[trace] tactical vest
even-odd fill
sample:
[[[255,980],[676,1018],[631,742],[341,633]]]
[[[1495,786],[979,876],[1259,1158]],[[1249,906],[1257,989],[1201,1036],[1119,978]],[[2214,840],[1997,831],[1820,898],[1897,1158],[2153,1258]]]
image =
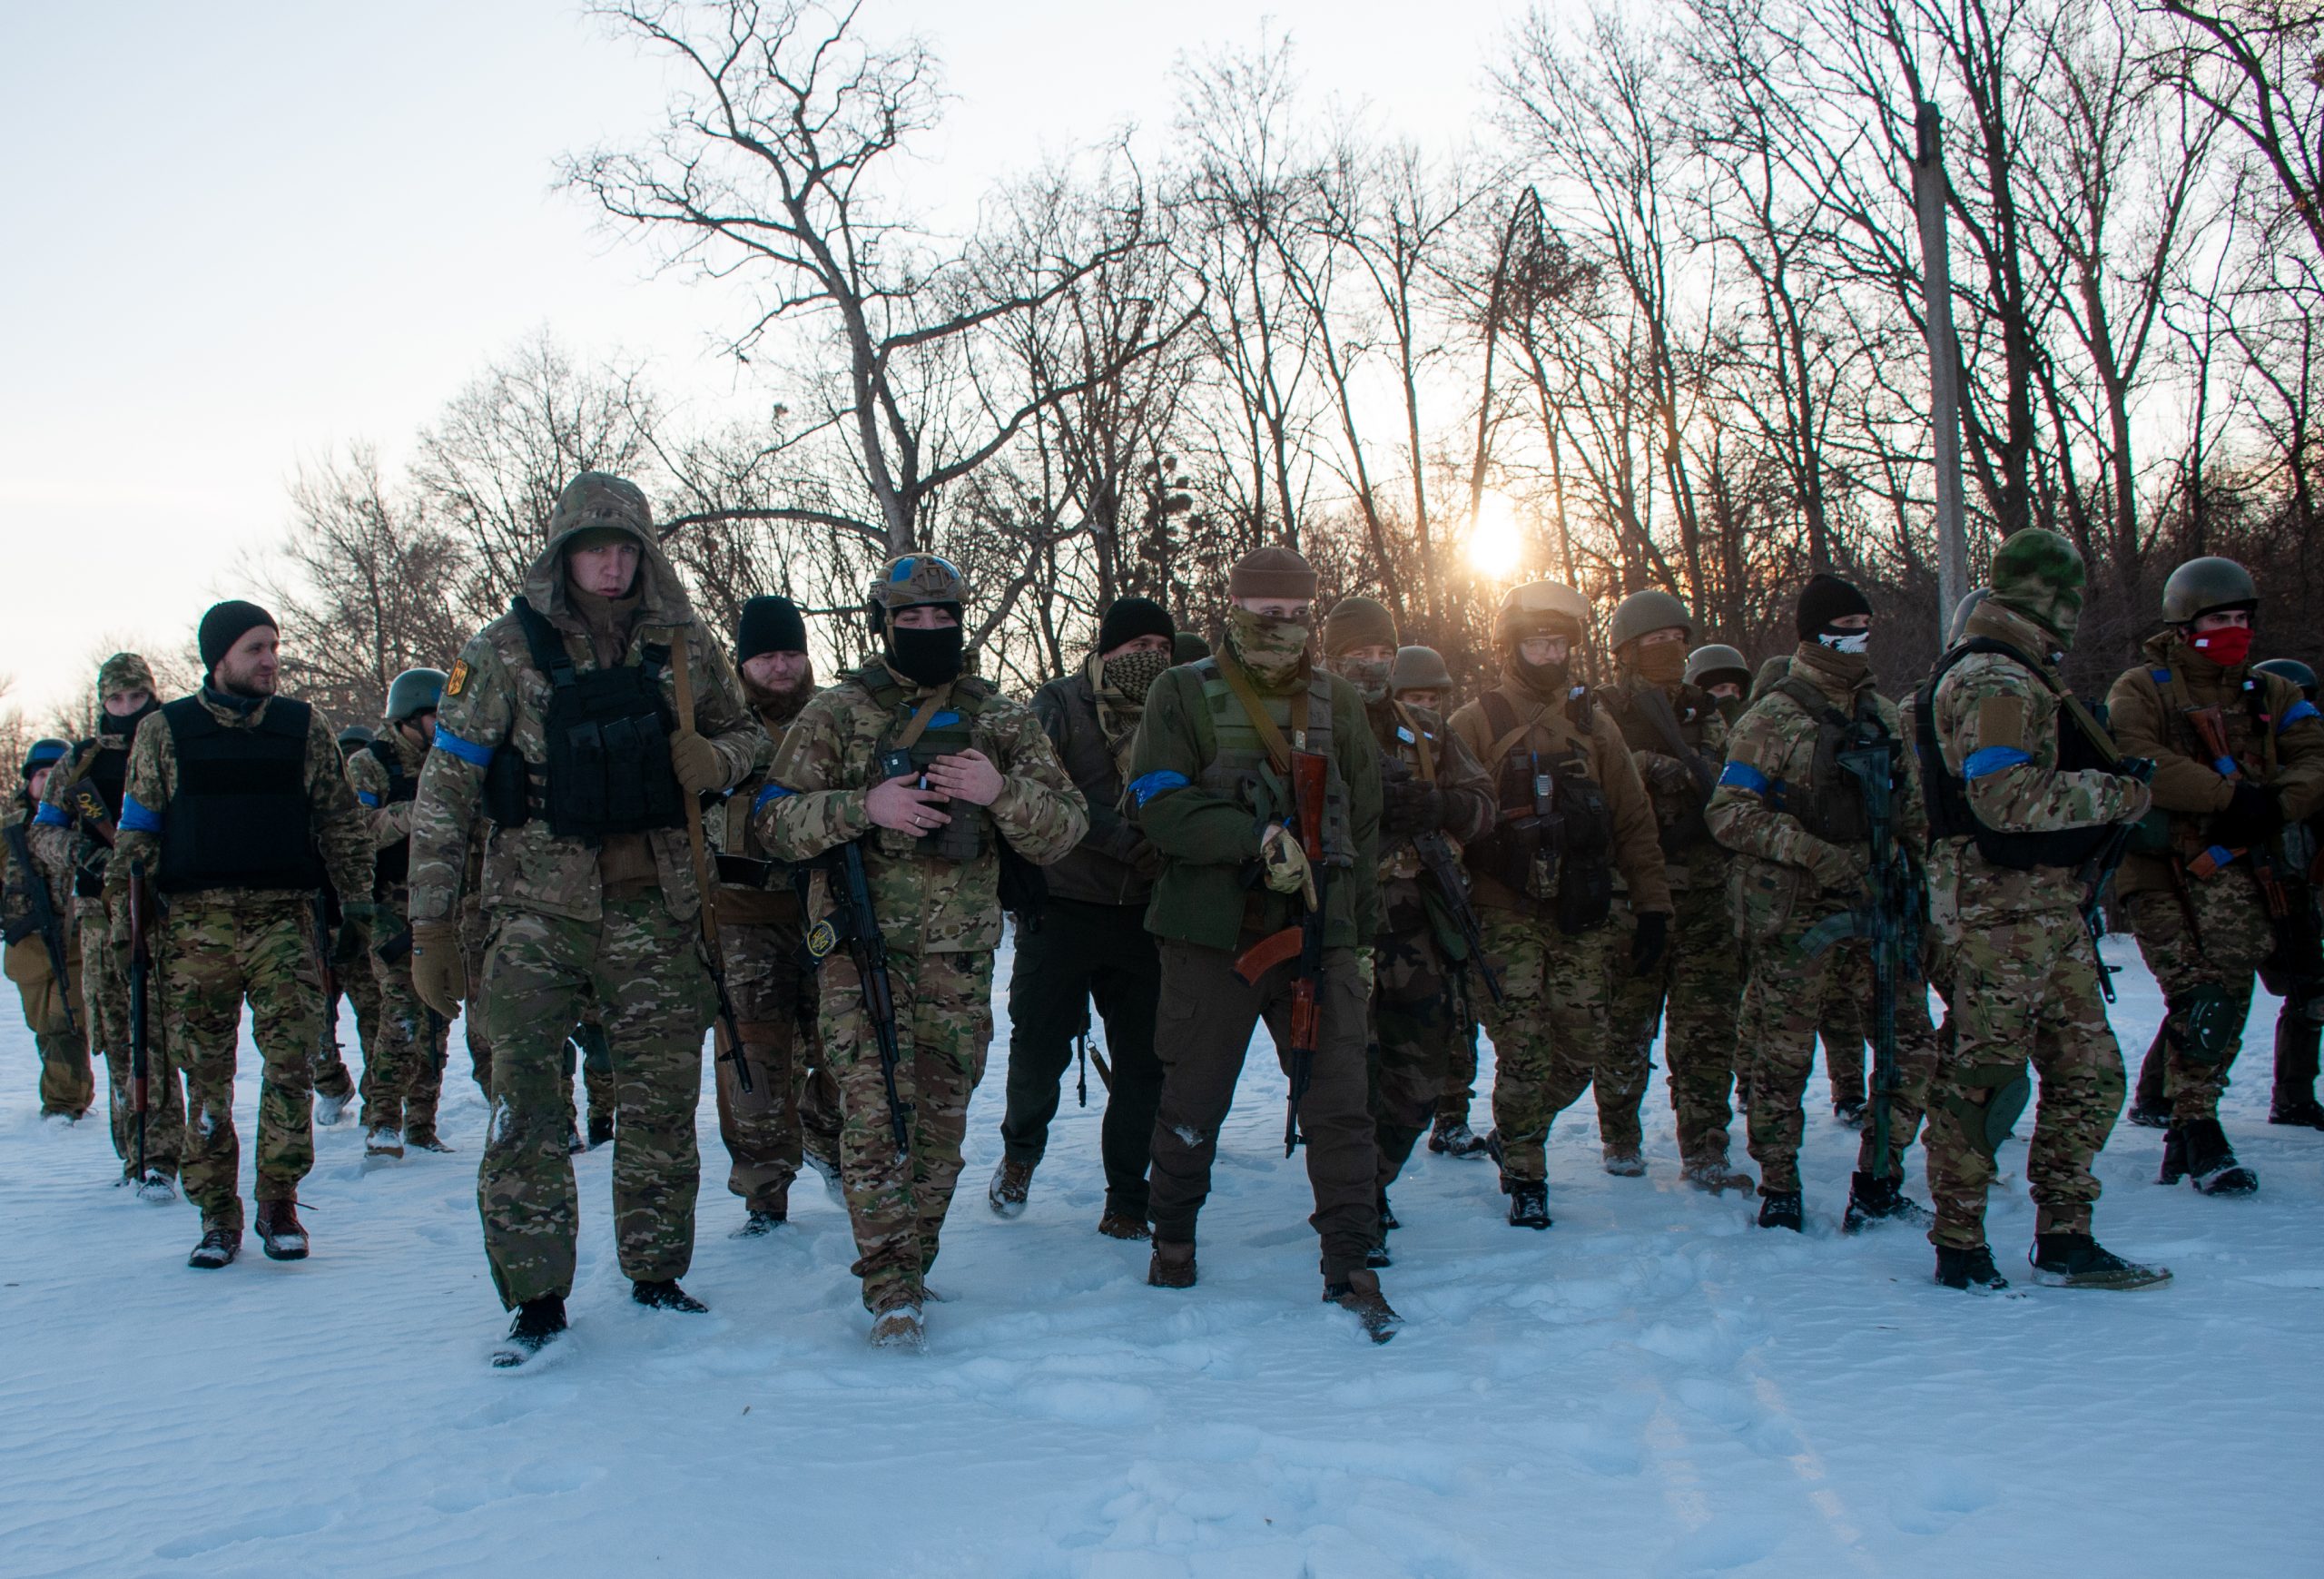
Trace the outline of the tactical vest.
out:
[[[1425,721],[1415,708],[1391,702],[1385,722],[1388,738],[1380,749],[1384,769],[1390,764],[1410,769],[1413,777],[1423,783],[1435,784],[1446,752],[1442,730]],[[1377,873],[1381,881],[1411,881],[1417,878],[1423,867],[1411,836],[1392,840],[1383,833]]]
[[[1805,677],[1791,675],[1774,688],[1797,704],[1815,723],[1817,731],[1808,785],[1777,784],[1769,798],[1777,809],[1796,817],[1811,834],[1844,848],[1868,843],[1872,830],[1857,780],[1840,767],[1838,759],[1846,752],[1895,743],[1867,689],[1858,694],[1855,718],[1840,713],[1819,688]]]
[[[1500,822],[1539,817],[1541,860],[1531,863],[1537,875],[1523,887],[1529,898],[1552,903],[1560,930],[1575,934],[1600,925],[1611,913],[1613,814],[1602,787],[1594,777],[1583,742],[1594,724],[1594,694],[1587,692],[1564,703],[1565,715],[1582,737],[1547,755],[1516,738],[1495,766]],[[1487,723],[1497,741],[1530,735],[1541,725],[1521,721],[1505,694],[1494,688],[1479,698]],[[1539,809],[1545,789],[1548,811]]]
[[[2109,825],[2031,832],[2006,832],[1992,829],[1978,820],[1965,793],[1965,780],[1947,766],[1935,727],[1935,698],[1938,686],[1955,666],[1970,656],[1987,652],[2007,657],[2027,670],[2056,696],[2064,697],[2035,661],[2005,642],[1982,636],[1964,642],[1948,652],[1919,692],[1915,706],[1915,745],[1926,793],[1932,841],[1971,836],[1983,858],[1997,866],[2019,872],[2041,867],[2076,868],[2098,852],[2112,832]],[[2069,724],[2058,730],[2058,771],[2115,770],[2120,759],[2112,741],[2092,735],[2080,709],[2061,706]]]
[[[644,645],[640,662],[579,672],[556,629],[520,596],[512,605],[534,664],[550,681],[553,694],[543,726],[547,762],[525,764],[526,792],[521,807],[501,804],[492,808],[495,821],[510,824],[500,810],[521,811],[512,821],[519,823],[536,810],[547,819],[552,834],[600,844],[606,836],[678,827],[684,820],[684,804],[669,753],[673,721],[661,693],[660,676],[671,656],[668,646]]]
[[[1190,666],[1199,680],[1213,731],[1215,753],[1196,781],[1200,787],[1250,807],[1260,819],[1295,824],[1289,784],[1274,769],[1265,741],[1213,656]],[[1351,831],[1349,790],[1334,750],[1331,677],[1318,669],[1307,683],[1305,745],[1292,736],[1292,696],[1259,694],[1259,701],[1268,718],[1295,747],[1324,756],[1327,765],[1326,794],[1322,824],[1322,845],[1327,865],[1352,869],[1357,853]]]
[[[2211,763],[2211,753],[2188,718],[2196,706],[2183,678],[2171,668],[2151,668],[2150,676],[2167,704],[2161,709],[2164,725],[2175,748],[2198,762]],[[2240,690],[2260,764],[2256,778],[2263,782],[2272,777],[2279,765],[2276,722],[2279,715],[2270,705],[2265,679],[2247,671]],[[2231,710],[2221,707],[2223,724],[2234,718]],[[2298,699],[2298,693],[2288,680],[2281,684]]]
[[[908,755],[910,771],[922,775],[941,756],[957,755],[974,746],[976,721],[995,693],[990,685],[976,676],[962,676],[952,682],[948,705],[931,715],[917,737],[905,745],[899,745],[919,708],[909,689],[878,659],[868,660],[857,675],[877,706],[890,715],[875,745],[876,781],[897,775]],[[951,821],[914,841],[916,854],[960,864],[992,852],[998,837],[988,809],[955,800],[944,807]]]
[[[1618,686],[1599,693],[1631,750],[1671,755],[1670,745],[1640,706],[1630,689]],[[1659,843],[1668,856],[1712,842],[1706,819],[1707,798],[1689,791],[1679,814],[1666,821],[1660,814],[1662,797],[1657,796]],[[1718,712],[1716,701],[1699,688],[1683,685],[1671,706],[1680,742],[1689,751],[1701,752],[1706,721]]]
[[[156,885],[165,893],[214,889],[315,890],[328,881],[313,841],[305,772],[312,710],[303,703],[278,696],[267,703],[261,721],[248,728],[222,725],[196,696],[166,704],[160,715],[172,733],[177,766],[176,787],[165,809]]]
[[[416,800],[418,778],[405,770],[396,745],[385,739],[375,739],[365,747],[378,761],[389,777],[389,789],[382,804],[394,804]],[[376,851],[374,899],[384,899],[393,887],[408,882],[410,842],[408,832],[403,839]]]
[[[119,746],[108,745],[102,738],[83,744],[82,750],[85,755],[83,771],[67,791],[66,801],[77,815],[85,818],[89,810],[83,801],[84,793],[94,796],[105,822],[117,830],[124,800],[128,762],[128,740],[123,739]],[[76,897],[101,898],[103,880],[102,868],[92,870],[92,862],[76,863],[74,887]],[[83,838],[94,840],[96,835],[84,832]]]

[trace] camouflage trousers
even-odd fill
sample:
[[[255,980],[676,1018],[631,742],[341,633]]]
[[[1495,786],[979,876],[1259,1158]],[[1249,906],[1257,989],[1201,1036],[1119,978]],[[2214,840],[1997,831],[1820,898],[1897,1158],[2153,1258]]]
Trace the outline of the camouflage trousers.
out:
[[[2003,1134],[1990,1132],[1985,1111],[1996,1095],[2023,1080],[2029,1060],[2039,1081],[2039,1102],[2025,1169],[2037,1209],[2036,1232],[2088,1232],[2101,1185],[2091,1169],[2122,1109],[2125,1087],[2123,1061],[2104,1012],[2095,960],[2073,908],[1989,914],[1965,911],[1961,941],[1954,957],[1951,1025],[1928,1116],[1927,1171],[1936,1217],[1928,1237],[1935,1245],[1971,1248],[1984,1243],[1987,1191],[1997,1172],[1994,1153]]]
[[[635,1281],[679,1278],[691,1265],[699,1169],[694,1115],[701,1087],[702,1041],[716,1007],[695,924],[674,919],[656,888],[634,897],[606,901],[596,923],[511,910],[497,913],[484,963],[485,1021],[492,1049],[491,1110],[478,1177],[478,1203],[491,1276],[506,1306],[572,1290],[578,1223],[576,1179],[566,1143],[569,1126],[566,1048],[568,1033],[592,1004],[599,1010],[610,1052],[617,1110],[612,1172],[615,1239],[621,1269]]]
[[[816,1036],[816,980],[799,959],[803,929],[795,923],[721,925],[720,937],[726,985],[742,1038],[742,1057],[749,1062],[753,1090],[742,1091],[724,1026],[719,1028],[720,1055],[715,1066],[715,1091],[721,1138],[730,1157],[729,1190],[756,1209],[785,1207],[788,1189],[802,1166],[801,1088],[812,1062]]]
[[[79,937],[68,928],[66,937],[66,979],[58,981],[44,939],[37,932],[6,946],[4,969],[8,979],[17,984],[26,1023],[33,1031],[41,1061],[39,1090],[42,1116],[60,1114],[77,1119],[94,1102],[94,1086],[85,1031],[77,1011],[83,981]]]
[[[1737,942],[1722,887],[1707,884],[1674,892],[1676,908],[1664,960],[1658,969],[1641,977],[1630,970],[1630,943],[1636,925],[1628,903],[1618,900],[1609,947],[1610,1061],[1619,1070],[1634,1071],[1642,1092],[1658,1022],[1663,1022],[1663,1051],[1681,1159],[1688,1164],[1725,1161],[1728,1152],[1729,1097],[1735,1076],[1736,1018],[1741,986]],[[1637,1100],[1633,1100],[1618,1131],[1638,1144]],[[1611,1141],[1607,1114],[1609,1081],[1601,1079],[1598,1094],[1600,1130]]]
[[[2206,881],[2189,876],[2185,905],[2169,890],[2145,890],[2129,896],[2125,903],[2142,957],[2164,992],[2167,1012],[2163,1031],[2170,1051],[2164,1076],[2174,1126],[2213,1118],[2241,1045],[2241,1033],[2253,997],[2255,972],[2275,947],[2274,932],[2257,883],[2248,867],[2238,862]],[[2223,1000],[2225,1011],[2205,1017],[2224,1020],[2224,1042],[2208,1054],[2187,1037],[2184,1025],[2191,1005],[2206,998]],[[2193,929],[2189,928],[2187,909],[2193,911]]]
[[[1863,1008],[1855,999],[1840,992],[1827,997],[1817,1018],[1817,1037],[1823,1050],[1830,1099],[1835,1105],[1857,1105],[1867,1100],[1866,1032]]]
[[[1414,1147],[1433,1120],[1456,1035],[1454,963],[1446,957],[1420,890],[1412,883],[1386,883],[1380,889],[1388,927],[1374,938],[1374,990],[1372,1006],[1373,1031],[1367,1061],[1368,1105],[1374,1120],[1379,1187],[1384,1189],[1400,1175]]]
[[[108,1070],[110,1136],[125,1169],[134,1168],[136,1150],[129,1006],[130,987],[125,945],[113,944],[111,917],[103,898],[76,898],[75,915],[83,938],[108,941],[84,952],[82,980],[84,1026],[94,1051],[103,1052]],[[182,1081],[164,1036],[157,978],[149,988],[154,993],[147,1023],[147,1110],[145,1121],[146,1169],[173,1178],[178,1173],[184,1136],[185,1103]]]
[[[1455,984],[1454,1027],[1446,1045],[1446,1061],[1442,1070],[1435,1114],[1440,1122],[1469,1121],[1479,1065],[1477,1044],[1477,1012],[1473,1004],[1487,993],[1477,972],[1472,968]]]
[[[243,1001],[250,1002],[254,1042],[263,1061],[258,1112],[255,1199],[261,1202],[293,1200],[312,1163],[313,1057],[322,1031],[322,974],[306,895],[212,891],[176,896],[168,903],[159,962],[165,1040],[185,1074],[188,1119],[182,1162],[184,1194],[201,1210],[204,1227],[240,1230],[244,1217],[238,1189],[240,1146],[233,1109],[237,1041]]]
[[[611,1061],[606,1051],[596,1007],[593,1004],[569,1033],[561,1061],[567,1129],[578,1130],[580,1111],[574,1089],[576,1072],[586,1091],[590,1113],[613,1114],[615,1105]],[[470,1059],[472,1078],[489,1106],[492,1090],[492,1038],[488,1031],[482,986],[487,932],[479,924],[470,943],[470,928],[463,922],[463,942],[470,994],[462,1006],[463,1040]]]
[[[1580,934],[1564,934],[1554,924],[1490,906],[1480,911],[1484,952],[1498,970],[1505,1002],[1479,1004],[1497,1052],[1492,1110],[1503,1150],[1502,1173],[1506,1181],[1538,1182],[1546,1177],[1546,1142],[1553,1120],[1589,1089],[1609,1054],[1608,926]],[[1631,1092],[1630,1111],[1634,1124],[1637,1095]]]
[[[1792,918],[1777,935],[1754,943],[1738,1022],[1738,1044],[1751,1071],[1748,1108],[1749,1152],[1761,1169],[1761,1194],[1796,1192],[1801,1189],[1797,1160],[1804,1130],[1802,1104],[1824,1007],[1836,995],[1869,1004],[1873,994],[1871,959],[1863,939],[1845,938],[1811,957],[1799,947],[1802,937],[1824,915],[1812,913]],[[1928,1014],[1925,982],[1915,975],[1897,983],[1896,1020],[1897,1088],[1890,1099],[1888,1178],[1903,1178],[1902,1156],[1917,1133],[1936,1063],[1936,1037]],[[1859,1147],[1857,1170],[1870,1174],[1876,1166],[1876,1135],[1868,1123]]]
[[[391,962],[367,948],[366,962],[371,967],[378,1010],[375,1029],[365,1046],[361,1090],[364,1127],[395,1129],[412,1140],[435,1137],[443,1077],[448,1056],[448,1025],[419,998],[411,982],[408,942]],[[400,913],[404,899],[399,893],[390,900]]]
[[[908,952],[896,949],[886,959],[896,1021],[896,1093],[905,1113],[906,1145],[898,1149],[882,1072],[879,1041],[852,960],[842,952],[827,960],[818,1013],[823,1053],[838,1090],[842,1112],[839,1148],[842,1181],[859,1257],[853,1266],[867,1309],[925,1297],[924,1277],[939,1253],[941,1229],[963,1165],[962,1148],[970,1098],[982,1075],[992,1034],[992,955],[984,952]]]
[[[332,982],[355,1009],[359,1046],[365,1066],[367,1085],[370,1063],[379,1046],[381,998],[373,966],[370,927],[365,922],[342,922],[332,940]],[[330,1043],[317,1041],[313,1064],[313,1088],[317,1094],[344,1101],[359,1094],[359,1084],[337,1043],[337,1002],[326,1005],[324,1024],[330,1034]]]

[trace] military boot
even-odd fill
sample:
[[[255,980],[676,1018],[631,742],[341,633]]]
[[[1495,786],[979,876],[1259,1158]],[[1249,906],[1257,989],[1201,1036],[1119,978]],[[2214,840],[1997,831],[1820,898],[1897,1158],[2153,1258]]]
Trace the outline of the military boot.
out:
[[[1849,1099],[1835,1100],[1833,1107],[1835,1120],[1845,1128],[1860,1130],[1866,1120],[1866,1101],[1862,1098]]]
[[[631,1294],[633,1301],[648,1308],[691,1314],[707,1313],[709,1307],[683,1289],[675,1279],[653,1280],[634,1280]]]
[[[1324,1302],[1334,1304],[1354,1315],[1374,1344],[1389,1342],[1402,1325],[1402,1319],[1384,1298],[1377,1277],[1370,1270],[1352,1270],[1344,1281],[1326,1283],[1323,1297]]]
[[[1124,1240],[1141,1241],[1150,1239],[1150,1230],[1142,1214],[1125,1210],[1109,1202],[1102,1211],[1098,1231],[1103,1236]]]
[[[2175,1184],[2184,1176],[2201,1194],[2221,1196],[2240,1196],[2254,1193],[2260,1185],[2256,1174],[2238,1162],[2216,1118],[2173,1126],[2166,1134],[2164,1156],[2158,1177],[2160,1184]]]
[[[258,1202],[254,1228],[267,1258],[284,1261],[306,1258],[310,1252],[309,1237],[297,1215],[296,1203],[289,1200]]]
[[[1608,1174],[1619,1177],[1642,1177],[1648,1172],[1640,1149],[1634,1145],[1609,1143],[1602,1147],[1603,1168]]]
[[[1004,1218],[1013,1219],[1022,1214],[1028,1203],[1030,1184],[1034,1172],[1034,1164],[1016,1162],[1004,1158],[997,1167],[988,1187],[988,1200],[992,1211]]]
[[[1925,1223],[1930,1219],[1927,1211],[1903,1193],[1900,1179],[1879,1179],[1859,1170],[1852,1175],[1851,1188],[1844,1219],[1844,1232],[1856,1233],[1880,1221],[1902,1221],[1909,1223]]]
[[[566,1147],[567,1154],[576,1156],[586,1153],[588,1148],[576,1123],[569,1122]]]
[[[432,1122],[425,1125],[409,1124],[404,1133],[404,1144],[408,1150],[441,1154],[451,1154],[454,1149],[442,1141]]]
[[[1157,1239],[1153,1242],[1147,1281],[1150,1287],[1178,1289],[1194,1288],[1196,1282],[1196,1248],[1193,1244],[1166,1241]]]
[[[1967,1248],[1941,1245],[1936,1247],[1935,1281],[1945,1287],[1957,1290],[1980,1292],[1999,1291],[2009,1288],[2007,1280],[1997,1272],[1989,1246],[1982,1244]]]
[[[172,1176],[157,1169],[149,1169],[143,1179],[135,1181],[135,1192],[139,1199],[149,1204],[167,1204],[174,1202],[177,1198],[176,1184]],[[133,1182],[125,1177],[123,1183]]]
[[[1542,1180],[1525,1181],[1503,1179],[1503,1189],[1510,1197],[1507,1220],[1510,1226],[1536,1229],[1545,1229],[1553,1225],[1548,1205],[1546,1182]]]
[[[1732,1189],[1751,1189],[1757,1181],[1748,1174],[1734,1169],[1725,1153],[1713,1156],[1707,1156],[1689,1161],[1683,1166],[1682,1176],[1689,1185],[1700,1190],[1715,1194]]]
[[[2035,1282],[2048,1286],[2124,1290],[2156,1286],[2171,1281],[2171,1274],[2167,1268],[2147,1267],[2125,1260],[2102,1248],[2087,1233],[2038,1233],[2029,1257]]]
[[[568,1329],[562,1296],[553,1294],[523,1302],[517,1308],[505,1344],[492,1355],[491,1363],[496,1368],[513,1368],[526,1364]]]
[[[384,1125],[378,1125],[368,1129],[365,1138],[365,1154],[367,1158],[399,1160],[405,1155],[404,1138],[399,1130]]]
[[[1762,1229],[1786,1229],[1795,1232],[1804,1232],[1804,1209],[1802,1194],[1799,1190],[1781,1191],[1767,1191],[1763,1184],[1761,1206],[1756,1221]]]
[[[891,1301],[884,1302],[875,1313],[868,1340],[872,1347],[920,1353],[926,1347],[925,1324],[921,1305],[908,1296],[901,1296]]]
[[[342,1094],[330,1094],[317,1090],[313,1104],[313,1121],[319,1127],[335,1127],[341,1120],[354,1094],[351,1090]]]
[[[1451,1118],[1440,1113],[1435,1120],[1426,1144],[1431,1152],[1458,1158],[1474,1158],[1484,1154],[1489,1150],[1490,1140],[1475,1134],[1464,1118]]]
[[[2324,1130],[2324,1104],[2319,1104],[2312,1095],[2302,1097],[2295,1095],[2289,1097],[2278,1096],[2271,1103],[2269,1120],[2270,1124],[2312,1128]]]
[[[234,1261],[238,1257],[241,1240],[241,1230],[221,1228],[207,1229],[201,1240],[188,1258],[188,1267],[197,1269],[220,1269]]]
[[[766,1192],[759,1199],[747,1203],[745,1223],[731,1237],[739,1238],[760,1238],[770,1234],[787,1222],[787,1197],[790,1181],[786,1180],[773,1189]]]
[[[588,1116],[586,1134],[586,1148],[594,1150],[613,1140],[615,1133],[615,1121],[613,1114],[592,1110]]]

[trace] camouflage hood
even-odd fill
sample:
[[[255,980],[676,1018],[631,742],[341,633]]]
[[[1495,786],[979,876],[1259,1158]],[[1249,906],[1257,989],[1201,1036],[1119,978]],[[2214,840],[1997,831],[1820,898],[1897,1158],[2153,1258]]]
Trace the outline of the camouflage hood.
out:
[[[1992,597],[1971,612],[1963,631],[1965,638],[1987,637],[2004,642],[2021,654],[2036,660],[2047,676],[2054,682],[2059,676],[2054,659],[2059,638],[2043,624]]]
[[[571,603],[564,555],[574,538],[584,532],[616,529],[638,542],[641,556],[635,588],[638,597],[637,625],[670,627],[692,623],[695,618],[684,584],[661,548],[652,527],[650,509],[642,493],[626,480],[602,473],[583,473],[562,492],[550,522],[551,538],[523,577],[521,595],[533,608],[555,623],[578,627],[583,622]]]

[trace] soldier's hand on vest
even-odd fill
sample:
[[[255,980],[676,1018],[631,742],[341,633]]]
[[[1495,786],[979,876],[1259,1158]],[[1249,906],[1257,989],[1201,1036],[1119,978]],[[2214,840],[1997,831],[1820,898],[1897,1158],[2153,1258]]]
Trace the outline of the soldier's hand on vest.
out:
[[[425,1003],[448,1021],[458,1014],[468,987],[457,923],[448,922],[415,923],[411,927],[410,972],[414,990]]]
[[[917,837],[950,823],[950,817],[940,808],[946,798],[940,791],[919,789],[919,775],[909,774],[891,778],[873,786],[866,794],[865,810],[875,824]]]
[[[1004,787],[1003,776],[988,756],[973,748],[937,757],[928,769],[927,777],[931,788],[941,790],[945,794],[977,805],[990,806]]]
[[[689,727],[675,730],[669,740],[673,771],[682,787],[690,794],[699,795],[726,788],[727,765],[709,741]]]
[[[1315,892],[1310,866],[1303,848],[1284,824],[1271,823],[1262,839],[1261,859],[1264,880],[1269,889],[1280,894],[1304,894],[1312,908]]]
[[[1635,926],[1630,951],[1630,973],[1634,976],[1647,976],[1660,964],[1667,951],[1669,916],[1660,912],[1640,912],[1635,915]]]

